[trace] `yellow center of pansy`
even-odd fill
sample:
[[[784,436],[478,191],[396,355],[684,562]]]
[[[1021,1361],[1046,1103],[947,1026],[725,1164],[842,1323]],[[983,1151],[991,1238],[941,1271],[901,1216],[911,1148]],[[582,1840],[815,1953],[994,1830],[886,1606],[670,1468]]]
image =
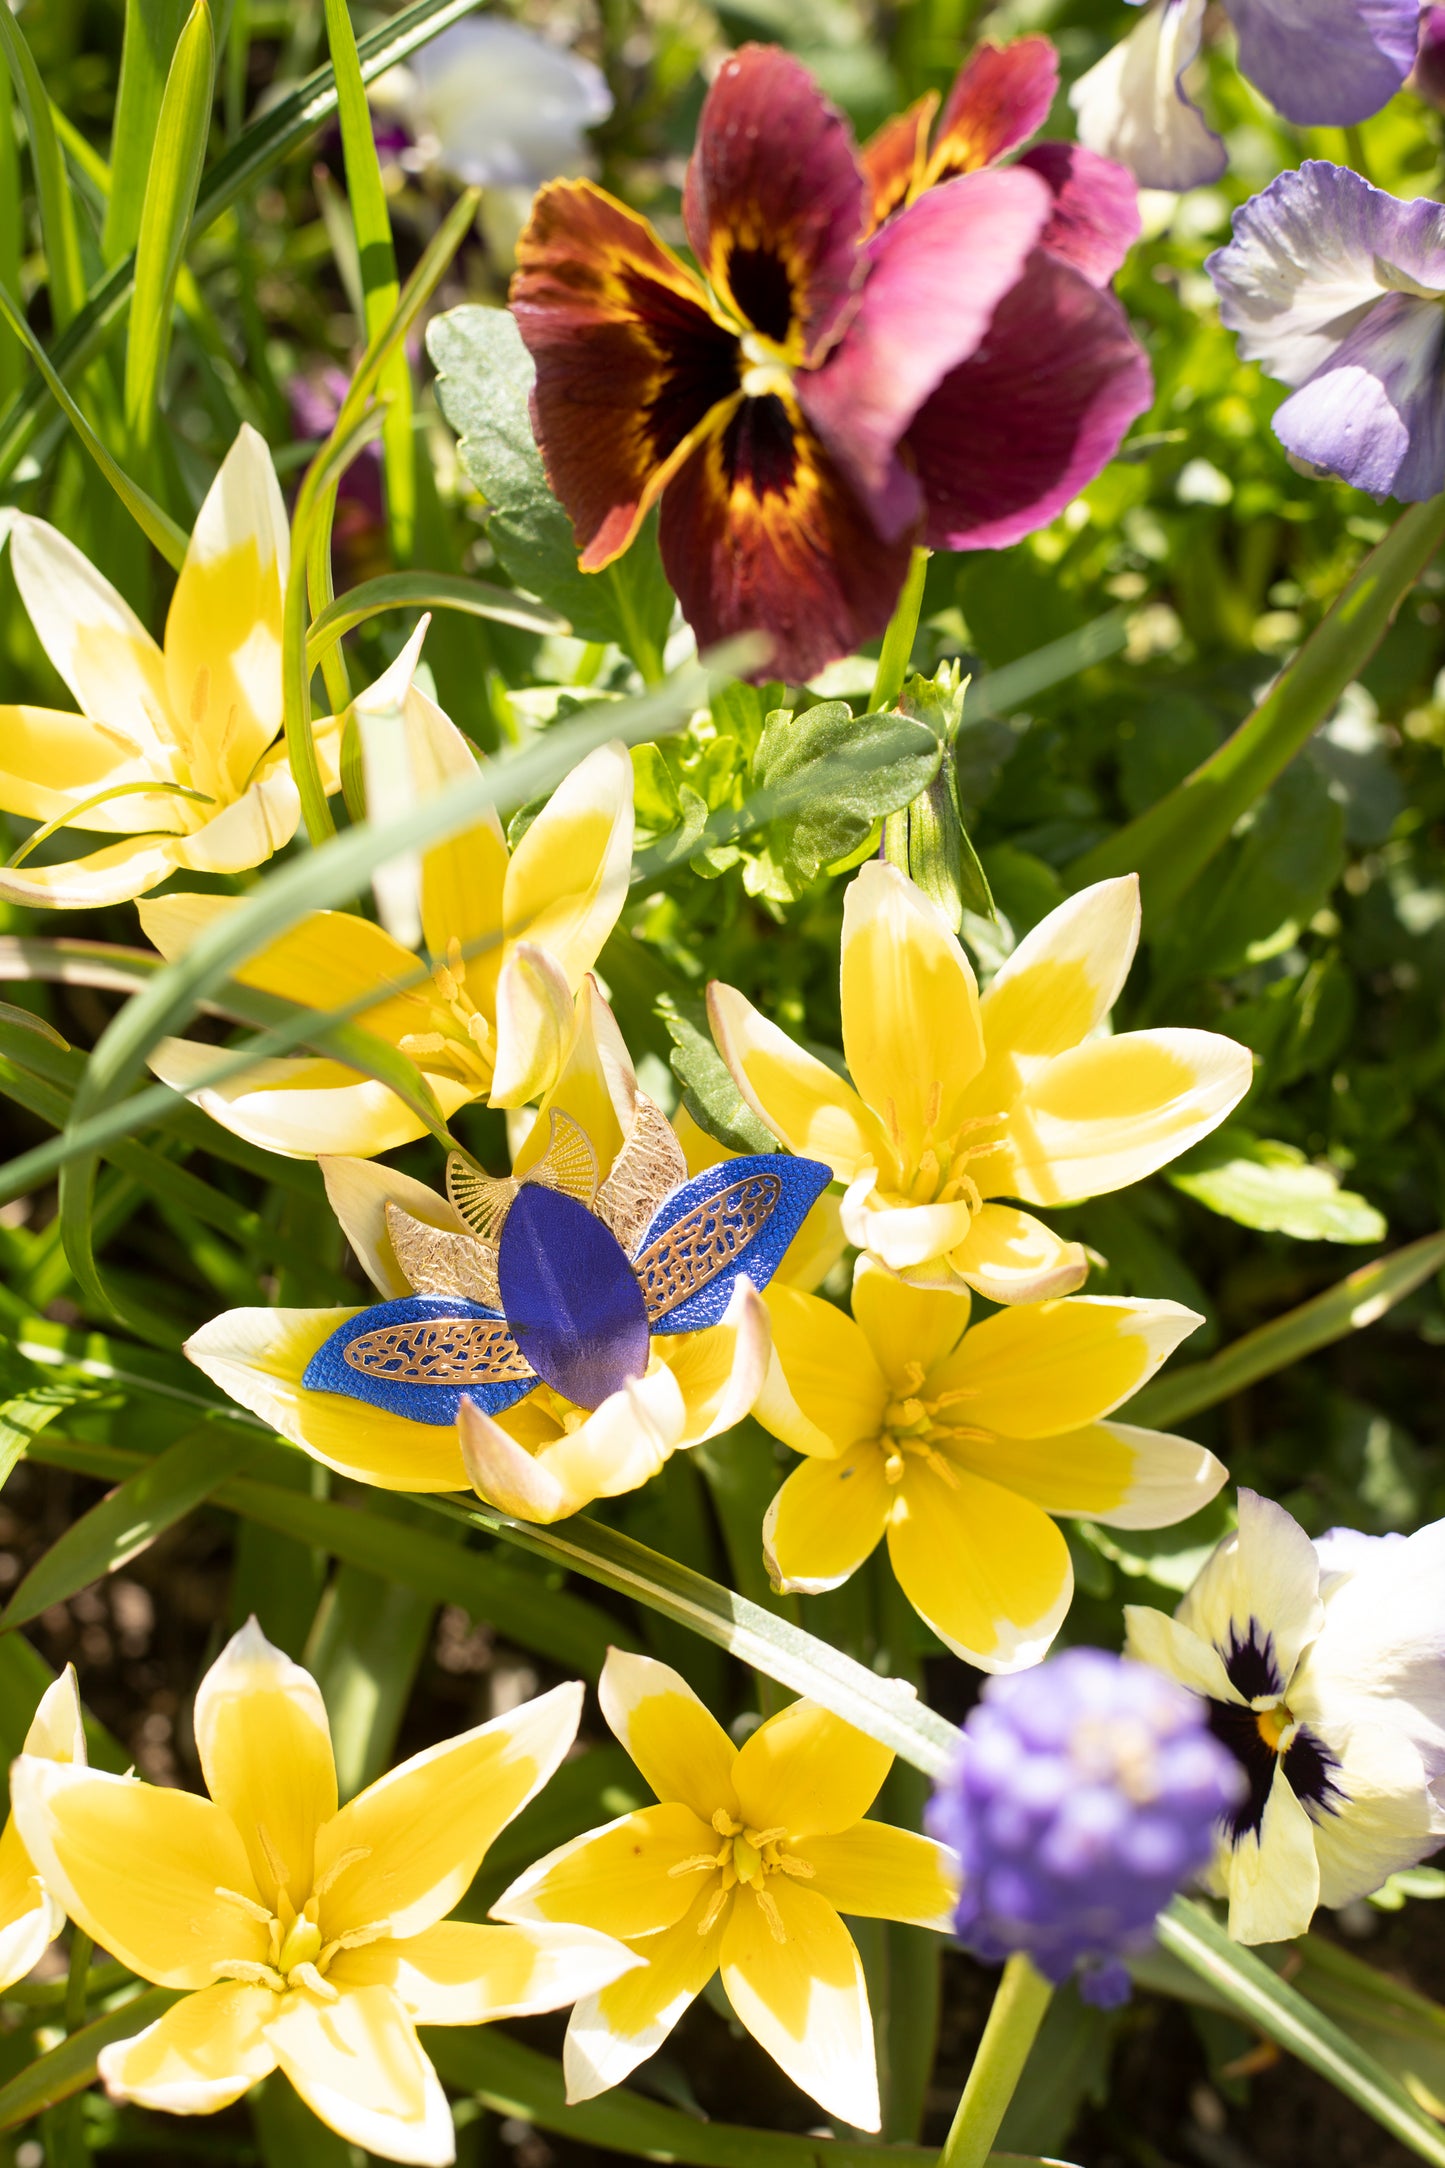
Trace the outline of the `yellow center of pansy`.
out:
[[[792,379],[784,349],[760,333],[751,330],[740,337],[740,388],[747,398],[786,397],[790,391]]]
[[[1256,1711],[1256,1725],[1260,1738],[1270,1752],[1279,1753],[1284,1736],[1293,1728],[1295,1720],[1286,1704],[1280,1702],[1272,1706]]]
[[[710,1820],[721,1841],[716,1851],[691,1855],[668,1870],[672,1878],[701,1873],[718,1878],[699,1918],[697,1932],[703,1936],[713,1928],[735,1891],[746,1889],[755,1899],[777,1944],[786,1943],[787,1936],[781,1912],[767,1885],[770,1878],[780,1874],[805,1880],[813,1878],[814,1866],[783,1849],[788,1832],[783,1826],[764,1828],[746,1826],[725,1808],[718,1808]]]
[[[339,1951],[362,1946],[390,1934],[390,1923],[382,1921],[326,1939],[320,1918],[320,1905],[328,1890],[345,1870],[370,1855],[365,1849],[343,1853],[318,1881],[298,1912],[282,1887],[275,1912],[240,1892],[218,1887],[216,1894],[268,1929],[269,1946],[265,1963],[250,1959],[220,1960],[211,1969],[218,1979],[230,1979],[268,1988],[278,1994],[300,1990],[323,2002],[337,2002],[338,1992],[325,1976]]]
[[[432,972],[434,997],[430,1005],[434,1030],[403,1035],[398,1042],[401,1052],[433,1069],[445,1065],[473,1094],[482,1095],[490,1088],[495,1063],[495,1030],[467,992],[461,944],[454,936],[448,943],[447,960]]]

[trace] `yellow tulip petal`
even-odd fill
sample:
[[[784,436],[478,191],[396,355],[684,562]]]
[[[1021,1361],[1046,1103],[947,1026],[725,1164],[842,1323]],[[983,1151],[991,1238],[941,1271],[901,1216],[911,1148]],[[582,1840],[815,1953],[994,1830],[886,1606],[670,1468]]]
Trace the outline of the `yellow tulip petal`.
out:
[[[688,1111],[685,1103],[680,1103],[671,1118],[673,1128],[684,1153],[689,1178],[712,1166],[739,1155],[723,1144],[702,1128]]]
[[[68,1663],[42,1694],[24,1740],[23,1750],[26,1754],[51,1759],[62,1763],[84,1765],[88,1759],[75,1665]]]
[[[851,1936],[831,1906],[809,1890],[777,1876],[770,1879],[769,1895],[781,1916],[787,1940],[778,1943],[763,1909],[749,1892],[739,1891],[723,1937],[721,1979],[737,2017],[786,2074],[828,2113],[861,2130],[878,2130],[880,2119],[873,2032],[861,1962]]]
[[[1045,1063],[1011,1111],[1006,1144],[988,1163],[989,1187],[1036,1204],[1063,1203],[1111,1192],[1148,1176],[1215,1129],[1251,1087],[1253,1064],[1248,1049],[1216,1033],[1169,1027],[1092,1040]]]
[[[984,1054],[977,986],[968,958],[938,909],[898,867],[875,859],[862,867],[845,893],[841,953],[841,993],[844,1055],[858,1093],[895,1140],[896,1155],[903,1166],[915,1166],[927,1144],[948,1140],[962,1118],[967,1088],[981,1067]]]
[[[1187,1626],[1150,1606],[1124,1605],[1126,1636],[1124,1654],[1166,1673],[1206,1699],[1238,1703],[1241,1698],[1231,1684],[1219,1651]]]
[[[1032,1501],[960,1469],[950,1468],[946,1477],[927,1465],[911,1464],[888,1533],[890,1558],[902,1589],[917,1611],[955,1654],[989,1672],[1016,1671],[1040,1660],[1059,1629],[1072,1598],[1073,1578],[1067,1544],[1054,1522]]]
[[[11,1986],[32,1970],[64,1925],[65,1915],[60,1905],[47,1894],[21,1838],[18,1828],[12,1816],[0,1834],[0,1991]]]
[[[1281,1760],[1277,1765],[1259,1831],[1242,1836],[1229,1855],[1226,1871],[1229,1901],[1228,1930],[1232,1939],[1250,1945],[1292,1940],[1307,1931],[1320,1896],[1320,1876],[1313,1821],[1289,1785]]]
[[[120,735],[115,750],[152,764],[155,774],[174,778],[178,746],[170,722],[162,653],[126,602],[72,543],[44,521],[19,513],[11,521],[9,550],[16,586],[36,632],[51,661],[84,713]]]
[[[860,1256],[855,1267],[852,1295],[853,1316],[867,1338],[876,1361],[895,1393],[916,1392],[923,1376],[955,1349],[968,1323],[971,1305],[967,1288],[939,1289],[914,1285],[895,1274],[867,1254]]]
[[[469,1885],[489,1845],[554,1772],[574,1740],[585,1690],[575,1683],[561,1686],[483,1725],[410,1758],[355,1797],[319,1831],[316,1849],[317,1883],[324,1886],[320,1916],[326,1939],[382,1922],[397,1939],[422,1932],[451,1911]]]
[[[239,873],[262,863],[291,840],[300,821],[300,799],[288,767],[260,775],[234,802],[223,804],[209,820],[180,837],[174,847],[177,866],[191,870],[222,874]]]
[[[921,1268],[929,1268],[928,1283],[942,1287],[951,1284],[953,1276],[947,1257],[967,1238],[973,1218],[973,1205],[963,1200],[930,1205],[898,1206],[883,1197],[866,1171],[846,1192],[841,1207],[842,1225],[850,1243],[873,1254],[891,1270],[916,1276]]]
[[[948,1932],[958,1892],[958,1867],[955,1855],[932,1838],[872,1820],[863,1820],[852,1828],[834,1835],[809,1839],[799,1854],[815,1870],[806,1887],[840,1913],[898,1921]]]
[[[732,1775],[738,1749],[679,1673],[643,1654],[609,1648],[597,1693],[608,1724],[660,1801],[681,1801],[707,1824],[719,1806],[733,1807],[735,1796]]]
[[[872,1804],[893,1762],[891,1751],[816,1703],[800,1699],[786,1706],[752,1732],[740,1750],[733,1772],[741,1815],[747,1825],[760,1828],[782,1825],[794,1839],[836,1833],[859,1821]]]
[[[851,1182],[866,1168],[891,1168],[892,1154],[885,1131],[854,1090],[823,1063],[800,1049],[732,987],[715,981],[708,989],[709,1017],[717,1046],[747,1104],[792,1152],[827,1162],[836,1177]]]
[[[1135,1392],[1200,1321],[1198,1314],[1170,1301],[1075,1297],[1001,1311],[970,1330],[956,1353],[938,1366],[927,1381],[926,1398],[956,1395],[944,1420],[1013,1437],[1041,1437],[1070,1431],[1097,1420]]]
[[[430,979],[418,979],[419,961],[381,928],[346,911],[313,912],[236,968],[235,977],[243,983],[307,1006],[333,1007],[370,998],[373,1005],[359,1015],[367,1028],[393,1037],[426,1028],[433,991]],[[142,927],[150,941],[169,960],[187,952],[204,932],[242,906],[243,898],[180,891],[139,905]]]
[[[989,1062],[975,1096],[980,1106],[1001,1107],[1009,1104],[1029,1064],[1079,1045],[1105,1020],[1119,995],[1133,960],[1140,929],[1139,884],[1133,873],[1092,885],[1055,907],[1017,946],[982,997],[981,1010]]]
[[[805,1459],[790,1475],[769,1506],[762,1528],[763,1558],[775,1585],[784,1590],[818,1593],[841,1585],[865,1562],[883,1536],[895,1495],[884,1474],[884,1454],[876,1442],[868,1441],[849,1447],[836,1458]]]
[[[84,715],[27,705],[0,705],[0,807],[25,819],[44,823],[59,819],[101,791],[156,779],[157,761],[128,754],[114,732]],[[86,830],[126,834],[181,826],[183,801],[170,794],[130,793],[87,809],[79,825]]]
[[[345,2139],[386,2159],[443,2168],[455,2158],[454,2128],[446,2096],[398,1997],[385,1985],[351,1989],[332,2004],[320,2004],[302,1992],[285,1998],[266,2027],[266,2038],[280,2068],[319,2120]]]
[[[888,1384],[860,1326],[824,1299],[773,1283],[764,1295],[771,1327],[773,1360],[753,1413],[776,1436],[800,1452],[830,1456],[877,1435],[890,1394]]]
[[[189,747],[193,772],[200,788],[229,795],[241,789],[282,725],[281,660],[283,595],[289,559],[289,525],[268,448],[257,432],[244,424],[219,470],[198,513],[168,613],[163,650],[170,709]]]
[[[228,1817],[207,1798],[23,1755],[12,1771],[13,1810],[22,1839],[47,1888],[91,1937],[136,1972],[159,1985],[196,1989],[211,1985],[216,1961],[265,1962],[268,1951],[267,1929],[235,1899],[260,1900],[242,1840]]]
[[[147,1058],[153,1074],[189,1098],[222,1126],[249,1142],[287,1157],[373,1156],[424,1135],[424,1123],[385,1086],[337,1062],[322,1058],[285,1058],[260,1061],[214,1085],[203,1081],[218,1065],[216,1048],[174,1038],[160,1041]],[[474,1096],[454,1079],[422,1070],[447,1116]]]
[[[403,1298],[413,1290],[397,1262],[386,1220],[387,1204],[396,1204],[412,1218],[451,1234],[464,1234],[466,1227],[447,1199],[425,1184],[369,1159],[321,1156],[318,1161],[330,1205],[345,1234],[351,1250],[381,1295],[387,1299]]]
[[[506,1890],[491,1908],[495,1916],[514,1923],[570,1922],[618,1939],[652,1936],[676,1924],[693,1906],[704,1871],[673,1871],[717,1853],[722,1841],[709,1821],[675,1800],[639,1810],[569,1842],[540,1860]]]
[[[787,1249],[774,1277],[776,1281],[809,1292],[816,1291],[843,1255],[848,1243],[841,1219],[841,1200],[830,1191],[825,1191],[809,1210],[799,1231]]]
[[[688,1334],[660,1335],[653,1342],[654,1353],[670,1370],[681,1392],[686,1415],[679,1445],[689,1447],[733,1428],[755,1405],[768,1371],[771,1351],[769,1315],[762,1298],[745,1277],[738,1281],[720,1323]]]
[[[595,1152],[599,1179],[604,1181],[636,1117],[636,1078],[631,1058],[615,1019],[590,973],[584,977],[573,1005],[569,994],[567,1011],[573,1018],[572,1041],[559,1075],[547,1091],[527,1137],[513,1155],[513,1175],[520,1179],[545,1155],[551,1143],[553,1111],[570,1117],[585,1133]]]
[[[703,1934],[697,1930],[707,1908],[712,1904],[716,1883],[711,1883],[695,1897],[692,1908],[677,1925],[645,1942],[646,1964],[578,2003],[569,2022],[563,2057],[568,2104],[586,2100],[622,2082],[635,2067],[657,2051],[680,2018],[717,1969],[729,1905]]]
[[[644,1379],[629,1381],[588,1414],[572,1432],[564,1432],[532,1454],[500,1423],[464,1400],[459,1410],[457,1435],[468,1479],[481,1497],[501,1510],[537,1524],[549,1524],[576,1512],[600,1496],[618,1496],[639,1487],[657,1473],[683,1437],[686,1412],[680,1389],[670,1370],[658,1362]]]
[[[497,981],[495,1060],[489,1104],[515,1109],[545,1095],[562,1074],[577,1032],[574,994],[562,965],[550,952],[532,943],[510,944]]]
[[[444,1920],[420,1935],[401,1941],[387,1939],[341,1952],[332,1960],[326,1977],[340,1989],[377,1984],[392,1988],[415,2024],[469,2025],[555,2010],[599,1989],[642,1962],[612,1938],[575,1925],[490,1925]]]
[[[563,781],[522,838],[505,874],[504,915],[508,946],[521,941],[542,948],[555,957],[569,986],[575,989],[598,956],[621,911],[630,878],[634,820],[632,762],[619,741],[596,748]]]
[[[381,1488],[415,1491],[464,1489],[466,1477],[455,1426],[417,1422],[336,1394],[308,1392],[300,1383],[308,1362],[330,1333],[359,1312],[347,1309],[300,1311],[253,1309],[227,1312],[208,1322],[185,1346],[189,1358],[224,1391],[295,1444],[340,1473]]]
[[[1048,1437],[1023,1439],[997,1436],[981,1441],[959,1439],[950,1446],[950,1457],[969,1469],[1029,1498],[1052,1514],[1085,1517],[1108,1527],[1161,1528],[1185,1519],[1208,1503],[1226,1481],[1227,1470],[1212,1453],[1192,1441],[1122,1423],[1102,1422]]]
[[[33,908],[89,909],[133,900],[169,877],[179,865],[178,838],[122,840],[81,858],[44,866],[28,861],[19,868],[0,868],[0,899]]]
[[[485,1013],[491,1014],[490,994],[500,967],[503,932],[502,895],[508,856],[500,821],[491,810],[473,826],[422,853],[421,864],[421,916],[426,947],[436,961],[445,963],[450,943],[456,940],[465,952],[463,968],[468,991]],[[408,684],[403,707],[408,755],[418,797],[426,797],[476,777],[479,756],[442,709],[414,683]]]
[[[277,2060],[264,2035],[264,2023],[274,2013],[277,1997],[266,1987],[223,1981],[186,1997],[139,2034],[104,2047],[98,2056],[97,2071],[111,2098],[177,2114],[210,2114],[230,2105],[275,2068]]]
[[[263,1902],[274,1911],[279,1890],[283,1886],[294,1908],[300,1911],[311,1891],[317,1830],[337,1811],[337,1781],[326,1709],[313,1677],[267,1641],[254,1617],[228,1643],[201,1682],[195,1701],[194,1723],[197,1748],[208,1792],[240,1831]]]
[[[1063,1240],[1037,1219],[1017,1208],[989,1201],[974,1217],[964,1241],[949,1254],[949,1265],[957,1275],[989,1300],[1000,1304],[1033,1303],[1069,1295],[1084,1284],[1090,1267],[1083,1245]]]

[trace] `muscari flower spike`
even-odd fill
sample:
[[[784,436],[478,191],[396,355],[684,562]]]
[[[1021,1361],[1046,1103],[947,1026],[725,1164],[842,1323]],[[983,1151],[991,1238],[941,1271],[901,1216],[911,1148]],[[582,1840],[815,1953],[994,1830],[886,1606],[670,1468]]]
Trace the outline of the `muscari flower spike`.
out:
[[[357,1253],[386,1299],[364,1311],[235,1311],[214,1320],[188,1343],[187,1353],[221,1386],[327,1464],[363,1480],[406,1489],[452,1489],[469,1479],[489,1502],[524,1519],[546,1523],[649,1480],[672,1452],[733,1426],[754,1402],[768,1364],[767,1317],[759,1297],[831,1176],[826,1166],[776,1153],[731,1158],[689,1176],[683,1149],[662,1111],[639,1088],[610,1013],[589,983],[577,1048],[506,1181],[492,1180],[458,1155],[449,1163],[446,1199],[391,1171],[356,1161],[322,1161],[331,1199]]]
[[[54,865],[15,861],[0,870],[0,898],[23,905],[71,908],[106,905],[138,897],[180,869],[230,875],[259,865],[293,838],[301,806],[282,743],[282,611],[291,539],[285,508],[267,446],[253,428],[243,426],[201,504],[171,602],[160,648],[124,600],[67,539],[44,521],[18,513],[9,522],[10,561],[17,588],[41,644],[78,703],[79,714],[25,705],[0,707],[0,808],[53,829],[76,827],[120,838],[86,856]],[[328,793],[339,788],[340,720],[329,717],[313,725],[319,767]]]
[[[840,1915],[891,1920],[946,1932],[957,1883],[956,1862],[935,1839],[866,1818],[892,1763],[891,1752],[813,1702],[798,1700],[763,1722],[738,1749],[678,1673],[651,1658],[611,1649],[598,1687],[603,1713],[659,1802],[574,1839],[535,1864],[496,1901],[494,1916],[527,1924],[579,1922],[624,1942],[646,1965],[579,1999],[568,2026],[563,2060],[569,2103],[585,2100],[620,2082],[657,2049],[716,1972],[740,2022],[791,2079],[829,2113],[860,2129],[877,2130],[880,2120],[873,2030],[860,1955]]]
[[[12,1773],[15,1818],[27,1849],[74,1922],[143,1979],[186,1992],[154,2025],[101,2049],[98,2070],[112,2097],[179,2114],[210,2114],[233,2103],[278,2067],[321,2121],[368,2152],[403,2162],[444,2165],[454,2159],[453,2119],[416,2025],[467,2025],[554,2009],[615,1979],[636,1960],[616,1942],[584,1928],[448,1921],[494,1839],[546,1782],[574,1741],[584,1689],[567,1684],[473,1730],[419,1753],[340,1806],[329,1726],[316,1681],[266,1640],[253,1619],[224,1649],[197,1692],[194,1732],[208,1798],[25,1754]]]
[[[897,135],[858,154],[848,127],[798,60],[773,47],[748,46],[726,59],[706,97],[684,193],[684,222],[702,277],[662,244],[647,222],[589,183],[556,183],[541,192],[518,246],[512,310],[536,365],[532,419],[551,483],[572,518],[584,570],[599,570],[626,549],[651,506],[660,501],[659,543],[669,579],[702,645],[742,632],[768,635],[772,651],[758,673],[799,681],[885,628],[917,542],[956,549],[1002,546],[1039,527],[1098,473],[1152,395],[1148,365],[1107,285],[1138,230],[1125,176],[1086,155],[1047,145],[1031,165],[995,166],[1043,121],[1056,65],[1044,40],[1001,52],[985,47],[956,84],[935,149],[927,151],[927,114],[904,117],[906,158]]]
[[[1227,0],[1227,12],[1237,37],[1239,69],[1285,118],[1300,126],[1353,125],[1377,113],[1404,83],[1415,61],[1420,15],[1418,0],[1312,0],[1307,8],[1285,0]],[[1125,165],[1144,187],[1180,191],[1218,179],[1227,168],[1227,152],[1184,87],[1184,77],[1198,59],[1208,0],[1147,0],[1137,26],[1074,85],[1070,93],[1081,143]]]
[[[576,996],[617,919],[627,892],[633,841],[633,778],[626,750],[613,742],[591,752],[558,787],[512,852],[495,815],[420,854],[420,916],[425,956],[419,956],[373,922],[341,910],[312,913],[235,969],[241,983],[312,1007],[365,1000],[354,1021],[413,1060],[446,1116],[477,1098],[507,1108],[526,1105],[553,1088],[576,1037]],[[247,1142],[288,1155],[373,1156],[424,1134],[423,1121],[389,1089],[325,1055],[267,1059],[213,1087],[202,1083],[215,1051],[196,1042],[166,1038],[149,1057],[153,1072]],[[414,681],[424,624],[366,699],[400,713],[415,794],[421,798],[476,775],[476,757],[454,724]],[[240,898],[184,892],[146,901],[139,909],[144,932],[168,960],[184,953],[207,928],[242,904]]]
[[[1056,1987],[1078,1971],[1080,1995],[1100,2007],[1118,2006],[1130,1993],[1126,1958],[1149,1947],[1158,1913],[1210,1858],[1217,1820],[1236,1805],[1243,1782],[1230,1754],[1212,1737],[1197,1700],[1148,1668],[1098,1649],[1075,1647],[1028,1672],[989,1681],[968,1719],[954,1768],[938,1787],[926,1813],[927,1828],[957,1852],[963,1882],[953,1924],[960,1941],[984,1962],[999,1963],[1020,1952]]]
[[[1235,1758],[1244,1779],[1242,1796],[1217,1837],[1208,1886],[1229,1901],[1229,1932],[1245,1944],[1282,1941],[1305,1933],[1318,1903],[1338,1907],[1379,1888],[1390,1874],[1428,1856],[1445,1836],[1445,1520],[1405,1537],[1370,1538],[1340,1529],[1315,1543],[1281,1506],[1241,1488],[1238,1530],[1222,1542],[1172,1618],[1147,1607],[1127,1606],[1128,1650],[1204,1696],[1211,1730]]]
[[[1400,200],[1372,186],[1353,170],[1313,159],[1280,176],[1233,215],[1233,240],[1206,260],[1225,324],[1237,334],[1240,355],[1294,389],[1272,418],[1274,431],[1294,460],[1383,498],[1422,501],[1445,489],[1445,209],[1431,199]]]
[[[733,988],[714,982],[707,997],[715,1040],[746,1102],[788,1149],[824,1159],[847,1186],[842,1221],[849,1240],[895,1270],[939,1286],[966,1284],[996,1303],[1028,1302],[1070,1293],[1088,1274],[1084,1251],[1005,1198],[1040,1205],[1072,1203],[1138,1182],[1213,1130],[1246,1093],[1253,1073],[1249,1051],[1221,1034],[1167,1027],[1105,1036],[1099,1030],[1125,983],[1140,931],[1138,884],[1134,876],[1094,884],[1055,909],[1021,941],[981,998],[968,956],[937,906],[897,867],[874,861],[863,868],[845,893],[840,969],[843,1050],[851,1083],[799,1047]]]

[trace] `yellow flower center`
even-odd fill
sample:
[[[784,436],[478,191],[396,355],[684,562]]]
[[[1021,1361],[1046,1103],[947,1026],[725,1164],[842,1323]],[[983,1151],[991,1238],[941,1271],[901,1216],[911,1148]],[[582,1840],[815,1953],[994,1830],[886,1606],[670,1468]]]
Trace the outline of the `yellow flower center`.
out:
[[[1260,1738],[1270,1752],[1278,1753],[1285,1734],[1292,1729],[1295,1721],[1287,1705],[1281,1702],[1256,1712],[1256,1725]]]
[[[974,1213],[981,1209],[983,1198],[970,1164],[1000,1150],[1005,1140],[1001,1133],[1007,1116],[1001,1113],[969,1116],[950,1132],[939,1132],[943,1085],[935,1080],[931,1088],[927,1122],[917,1153],[911,1152],[894,1102],[890,1099],[884,1112],[896,1166],[897,1189],[884,1192],[890,1203],[903,1206],[966,1202]]]
[[[267,1929],[268,1945],[266,1961],[249,1958],[221,1959],[211,1966],[216,1977],[266,1987],[279,1994],[300,1990],[327,2004],[339,2000],[336,1987],[325,1977],[337,1953],[381,1939],[391,1932],[387,1920],[348,1930],[327,1939],[320,1922],[320,1905],[327,1892],[348,1868],[370,1855],[364,1848],[342,1853],[318,1880],[298,1912],[286,1892],[284,1873],[275,1873],[280,1889],[275,1912],[240,1892],[217,1886],[215,1894]],[[273,1848],[259,1832],[268,1860],[272,1859]]]
[[[957,1488],[957,1475],[948,1455],[951,1447],[965,1441],[983,1442],[992,1434],[950,1419],[953,1408],[973,1395],[970,1388],[956,1387],[930,1398],[921,1397],[926,1375],[922,1365],[914,1361],[906,1366],[907,1393],[887,1403],[876,1443],[884,1458],[884,1478],[893,1487],[902,1484],[912,1463],[921,1462],[950,1487]]]
[[[746,1826],[721,1806],[712,1816],[712,1827],[722,1841],[716,1851],[695,1854],[675,1864],[668,1872],[672,1878],[699,1873],[716,1876],[716,1883],[699,1917],[697,1932],[704,1936],[714,1927],[735,1891],[747,1888],[755,1899],[777,1944],[785,1943],[788,1937],[780,1908],[767,1886],[769,1878],[780,1874],[804,1880],[814,1877],[813,1865],[783,1849],[788,1831],[782,1826],[762,1828]]]
[[[467,992],[461,944],[455,936],[448,942],[447,961],[432,972],[434,997],[430,1005],[433,1030],[405,1034],[397,1041],[401,1051],[413,1060],[434,1070],[445,1068],[478,1097],[489,1090],[496,1060],[494,1027]]]
[[[740,388],[746,398],[761,398],[769,396],[787,397],[791,389],[792,377],[783,350],[760,333],[748,331],[740,338]]]

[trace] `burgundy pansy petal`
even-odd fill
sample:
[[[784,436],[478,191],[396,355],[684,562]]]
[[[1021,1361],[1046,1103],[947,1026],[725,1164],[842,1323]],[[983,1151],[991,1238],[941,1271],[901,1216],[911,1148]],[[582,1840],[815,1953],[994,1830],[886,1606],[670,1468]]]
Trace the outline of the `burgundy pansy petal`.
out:
[[[1078,144],[1049,141],[1025,151],[1017,162],[1041,175],[1055,196],[1053,214],[1039,244],[1070,263],[1096,286],[1107,286],[1140,234],[1138,187],[1132,175],[1121,165]]]
[[[929,504],[924,540],[932,546],[959,549],[1006,546],[1044,524],[1098,474],[1115,452],[1130,422],[1148,407],[1153,396],[1149,366],[1117,301],[1057,257],[1039,249],[999,307],[978,350],[944,380],[919,413],[906,436]]]
[[[684,216],[690,242],[717,295],[750,326],[795,361],[816,356],[835,328],[861,270],[857,245],[866,227],[867,188],[849,127],[800,62],[777,48],[748,45],[725,61],[706,97],[684,191]]]
[[[885,542],[800,413],[781,395],[740,400],[724,424],[709,427],[680,465],[663,497],[659,537],[664,567],[701,647],[739,633],[762,632],[772,639],[772,652],[755,677],[805,682],[817,669],[883,632],[901,589],[916,532]]]
[[[990,165],[1035,134],[1045,121],[1058,88],[1058,59],[1052,43],[1043,36],[1027,36],[1002,47],[986,41],[977,46],[955,80],[946,103],[928,174],[932,184]]]
[[[646,223],[588,182],[559,182],[542,189],[518,245],[511,309],[538,371],[532,401],[534,427],[551,485],[573,520],[584,570],[597,570],[625,549],[688,439],[715,406],[737,394],[740,351],[736,335],[712,315],[699,281],[658,241]]]
[[[926,192],[875,234],[867,247],[869,269],[855,315],[820,369],[797,378],[797,393],[809,418],[866,501],[881,532],[892,537],[912,526],[918,514],[919,484],[897,456],[899,440],[932,391],[984,340],[999,304],[1023,273],[1052,210],[1052,199],[1041,177],[1016,167],[966,176]]]
[[[890,118],[861,149],[859,157],[871,191],[870,226],[875,228],[925,186],[930,129],[939,103],[938,94],[930,90],[904,111]]]

